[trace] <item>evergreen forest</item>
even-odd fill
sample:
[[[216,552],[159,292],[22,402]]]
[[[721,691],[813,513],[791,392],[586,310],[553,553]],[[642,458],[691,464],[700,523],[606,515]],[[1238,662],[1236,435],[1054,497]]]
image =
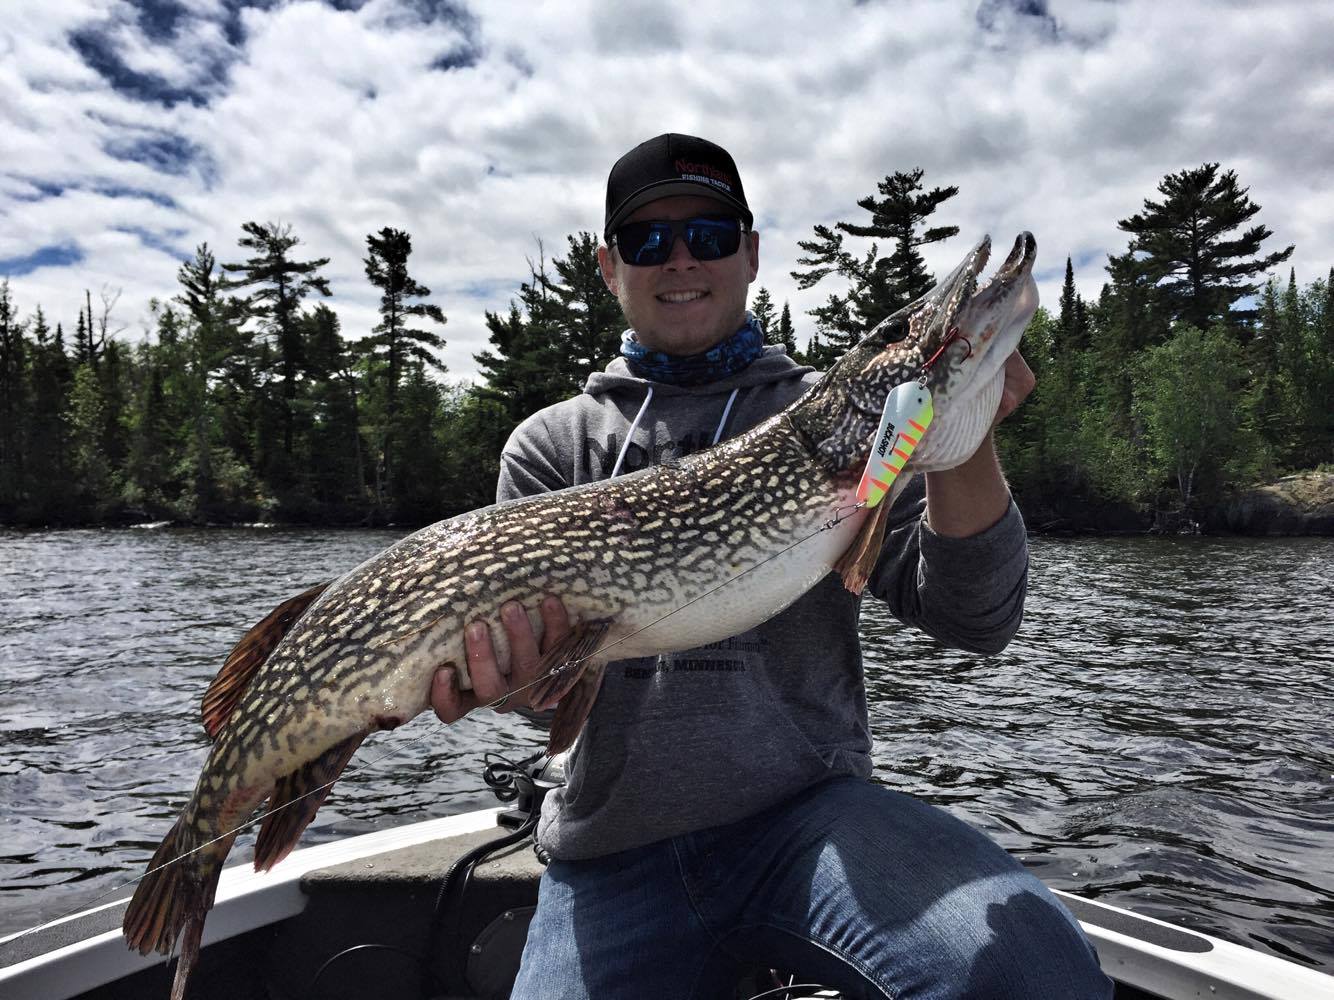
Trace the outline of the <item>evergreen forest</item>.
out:
[[[119,335],[114,289],[56,306],[77,318],[21,303],[21,289],[0,281],[0,524],[35,527],[170,521],[189,523],[423,524],[492,502],[500,451],[513,428],[529,413],[574,393],[618,352],[624,318],[599,275],[595,234],[574,233],[550,260],[541,244],[507,311],[484,314],[491,347],[475,356],[481,377],[476,384],[451,383],[439,359],[447,317],[411,272],[411,234],[388,227],[366,236],[365,279],[380,293],[379,322],[369,330],[345,331],[329,303],[328,258],[306,259],[290,226],[249,221],[221,258],[206,243],[178,267],[176,296],[152,304],[152,330],[136,344]],[[1039,310],[1020,348],[1039,379],[1033,395],[997,432],[1008,478],[1023,497],[1119,506],[1144,512],[1189,513],[1217,503],[1237,488],[1334,463],[1334,271],[1299,286],[1289,246],[1279,247],[1235,173],[1211,163],[1165,176],[1137,213],[1117,222],[1127,239],[1125,250],[1106,259],[1102,290],[1094,302],[1078,296],[1070,258],[1060,302]],[[821,370],[871,327],[933,285],[919,248],[957,236],[957,227],[930,223],[958,188],[925,186],[922,169],[887,175],[849,221],[814,226],[793,275],[799,287],[830,290],[799,334],[788,302],[780,308],[763,286],[750,299],[769,340]],[[1047,255],[1060,243],[1057,234],[1038,234]]]

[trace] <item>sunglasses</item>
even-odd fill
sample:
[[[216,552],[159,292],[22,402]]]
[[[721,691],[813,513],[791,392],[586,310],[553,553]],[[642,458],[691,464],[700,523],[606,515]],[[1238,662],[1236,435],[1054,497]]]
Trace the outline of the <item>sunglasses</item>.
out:
[[[699,261],[712,261],[733,255],[738,251],[744,226],[740,219],[733,217],[701,217],[683,220],[643,221],[626,223],[618,228],[612,236],[624,263],[636,266],[655,266],[664,264],[670,257],[676,238],[683,238],[692,257]]]

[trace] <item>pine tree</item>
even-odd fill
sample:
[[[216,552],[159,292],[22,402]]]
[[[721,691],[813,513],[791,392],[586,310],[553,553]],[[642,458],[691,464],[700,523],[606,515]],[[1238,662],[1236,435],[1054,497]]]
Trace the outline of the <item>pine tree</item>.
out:
[[[571,391],[570,377],[563,364],[563,334],[568,322],[565,307],[553,290],[555,284],[546,267],[540,244],[538,262],[528,261],[530,280],[521,284],[518,302],[511,300],[509,314],[485,313],[485,319],[492,349],[473,355],[487,382],[477,390],[481,397],[501,403],[507,416],[506,433],[529,415],[568,396]]]
[[[800,363],[805,363],[797,349],[790,307],[790,303],[785,300],[780,316],[776,333],[773,338],[774,342],[782,344],[788,354]]]
[[[823,347],[832,348],[835,357],[886,317],[926,292],[935,284],[917,248],[957,235],[957,226],[939,227],[919,233],[919,228],[941,203],[958,194],[955,186],[924,190],[921,183],[924,171],[918,167],[908,173],[896,172],[877,184],[881,198],[871,195],[858,200],[857,205],[872,215],[868,226],[839,221],[832,229],[823,225],[814,226],[815,239],[797,244],[807,255],[797,260],[806,269],[791,272],[801,290],[812,287],[833,273],[851,282],[846,295],[831,294],[825,305],[809,311],[817,319],[817,333],[823,335]],[[887,258],[879,256],[880,243],[873,243],[864,256],[857,256],[844,247],[844,235],[887,241],[895,248]]]
[[[90,333],[84,310],[80,306],[76,329],[74,359],[74,364],[92,364]]]
[[[369,354],[377,364],[384,381],[385,420],[383,437],[380,443],[380,481],[395,489],[398,485],[393,456],[393,442],[397,426],[399,389],[407,364],[412,360],[441,371],[446,367],[430,349],[441,350],[446,343],[439,334],[409,326],[414,319],[429,319],[442,325],[447,321],[439,306],[421,301],[430,295],[430,290],[408,275],[407,262],[412,250],[409,233],[387,227],[367,236],[368,255],[363,261],[368,279],[381,291],[380,312],[381,320],[371,335],[360,342],[359,349]]]
[[[345,507],[359,512],[365,508],[363,451],[358,422],[358,388],[351,354],[341,334],[339,319],[332,309],[320,302],[303,320],[309,380],[307,400],[312,410],[312,427],[309,440],[312,498],[320,508],[335,511]]]
[[[73,487],[69,480],[65,418],[66,400],[72,375],[64,348],[62,327],[58,324],[54,336],[49,332],[42,309],[38,306],[31,325],[34,342],[30,353],[27,426],[23,450],[26,457],[26,494],[30,514],[44,520],[62,520],[68,514]]]
[[[558,281],[541,272],[546,291],[555,297],[555,302],[548,301],[559,340],[556,354],[558,366],[564,375],[568,393],[578,392],[590,374],[601,370],[619,354],[621,333],[627,325],[618,302],[603,280],[598,260],[598,237],[593,233],[582,231],[576,235],[567,235],[568,252],[565,258],[554,258],[551,264]]]
[[[181,290],[175,298],[186,310],[193,323],[193,328],[188,355],[187,410],[192,429],[190,460],[193,470],[193,498],[195,507],[206,513],[215,501],[215,483],[213,467],[213,449],[214,407],[209,381],[214,372],[223,368],[233,353],[245,350],[236,328],[240,319],[238,306],[222,296],[222,283],[215,257],[206,242],[197,246],[194,258],[183,263],[177,271],[177,280]]]
[[[255,253],[240,264],[223,264],[224,271],[240,276],[226,283],[228,288],[255,288],[246,301],[251,314],[260,318],[266,333],[277,346],[277,359],[282,385],[281,423],[283,460],[265,471],[285,482],[291,482],[295,424],[295,402],[302,357],[298,319],[301,302],[312,290],[326,296],[331,295],[328,280],[316,273],[329,262],[329,258],[301,261],[290,258],[291,252],[301,241],[291,233],[290,225],[271,223],[260,224],[252,221],[243,225],[244,236],[238,240],[239,246]]]
[[[408,363],[401,392],[401,406],[397,421],[397,436],[401,444],[394,496],[394,517],[413,524],[433,520],[437,515],[442,497],[447,489],[445,464],[441,460],[435,432],[440,419],[441,387],[427,375],[426,365],[415,358]]]
[[[1064,352],[1082,349],[1086,344],[1087,319],[1084,313],[1083,304],[1076,291],[1071,257],[1067,257],[1065,276],[1060,302],[1059,327],[1059,340],[1053,347],[1058,356]]]
[[[766,341],[773,343],[777,332],[775,322],[775,307],[769,290],[762,285],[756,292],[750,304],[750,311],[754,318],[766,335]]]
[[[12,299],[8,279],[0,279],[0,513],[11,518],[21,499],[24,478],[23,443],[26,429],[28,352],[23,325],[19,320]]]
[[[1271,269],[1291,256],[1293,246],[1257,258],[1261,244],[1273,234],[1264,225],[1254,225],[1233,236],[1235,231],[1260,211],[1231,170],[1219,172],[1218,162],[1164,176],[1158,187],[1163,201],[1145,200],[1143,212],[1119,221],[1117,227],[1131,234],[1130,254],[1142,255],[1170,318],[1208,330],[1216,320],[1227,320],[1234,326],[1251,318],[1249,310],[1233,310],[1235,302],[1254,293],[1259,286],[1249,279]]]

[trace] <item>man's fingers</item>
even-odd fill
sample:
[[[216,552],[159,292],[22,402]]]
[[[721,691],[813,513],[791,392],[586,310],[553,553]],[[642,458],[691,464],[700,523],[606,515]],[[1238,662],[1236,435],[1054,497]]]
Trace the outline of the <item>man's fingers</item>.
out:
[[[478,706],[476,698],[472,693],[459,690],[457,672],[454,667],[443,667],[436,671],[432,679],[430,700],[433,709],[438,718],[448,724],[455,722]]]
[[[478,620],[469,624],[465,631],[465,645],[469,674],[478,705],[487,705],[505,696],[510,690],[508,680],[500,671],[487,622]]]
[[[512,688],[530,679],[539,658],[538,643],[525,608],[518,601],[509,601],[501,609],[501,618],[509,642],[510,652],[510,679]]]
[[[568,614],[560,598],[549,595],[543,599],[539,608],[544,627],[542,645],[542,651],[545,652],[562,640],[570,632],[570,626]]]
[[[455,721],[477,707],[492,706],[497,712],[506,712],[517,706],[529,704],[529,686],[536,679],[543,652],[566,636],[570,630],[568,615],[560,599],[549,596],[542,601],[539,610],[543,624],[543,637],[540,647],[527,610],[517,601],[507,602],[499,612],[509,651],[508,661],[502,670],[487,621],[479,620],[470,623],[465,630],[464,642],[467,667],[473,691],[460,691],[457,670],[449,666],[438,670],[432,681],[431,704],[438,717],[447,723]],[[512,699],[508,699],[511,690],[517,692]],[[501,705],[492,704],[507,698]]]
[[[993,427],[1016,410],[1032,391],[1035,385],[1035,376],[1020,352],[1016,350],[1007,358],[1004,368],[1004,381],[1001,399]]]

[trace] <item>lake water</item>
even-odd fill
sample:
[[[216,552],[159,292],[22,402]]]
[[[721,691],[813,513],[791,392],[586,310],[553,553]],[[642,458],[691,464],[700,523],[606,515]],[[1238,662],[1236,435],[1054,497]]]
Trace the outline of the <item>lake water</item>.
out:
[[[1004,654],[985,659],[951,651],[899,627],[874,601],[862,617],[878,780],[943,805],[991,834],[1050,884],[1331,971],[1334,962],[1334,539],[1119,539],[1033,540],[1031,584],[1024,627]],[[394,531],[164,530],[0,533],[0,935],[58,916],[137,876],[192,788],[206,749],[197,709],[203,690],[239,634],[281,600],[345,570],[395,539]],[[493,751],[518,759],[540,743],[538,734],[518,720],[486,713],[446,729],[430,717],[367,742],[353,766],[379,762],[344,777],[306,835],[304,845],[496,803],[481,779],[484,755]],[[246,858],[253,836],[242,836],[230,861]]]

